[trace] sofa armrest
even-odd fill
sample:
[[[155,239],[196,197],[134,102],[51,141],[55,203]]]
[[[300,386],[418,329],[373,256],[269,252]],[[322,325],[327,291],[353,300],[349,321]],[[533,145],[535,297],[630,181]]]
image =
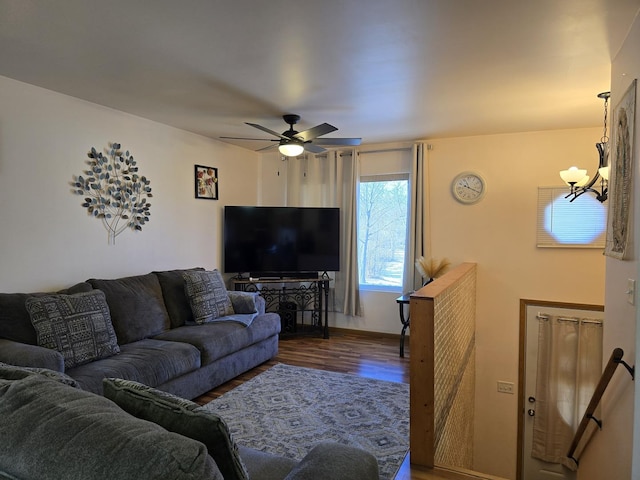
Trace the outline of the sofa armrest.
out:
[[[379,476],[378,464],[376,458],[369,453],[361,449],[332,442],[322,442],[315,446],[294,468],[283,480],[313,480],[317,479],[330,480],[377,480]]]
[[[0,339],[0,362],[18,366],[44,368],[60,372],[64,372],[64,358],[61,353],[55,350],[5,339]]]

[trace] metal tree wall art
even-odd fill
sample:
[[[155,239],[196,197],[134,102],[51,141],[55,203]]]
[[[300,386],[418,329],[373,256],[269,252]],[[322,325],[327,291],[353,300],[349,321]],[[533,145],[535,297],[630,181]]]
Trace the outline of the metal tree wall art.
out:
[[[73,193],[85,196],[82,206],[87,209],[89,215],[101,220],[108,233],[108,244],[115,244],[115,238],[126,229],[140,231],[145,223],[149,221],[151,203],[147,200],[152,197],[150,182],[145,176],[140,176],[134,159],[129,151],[122,153],[120,143],[110,143],[105,155],[92,147],[88,155],[89,159],[87,163],[89,167],[83,175],[73,176]]]

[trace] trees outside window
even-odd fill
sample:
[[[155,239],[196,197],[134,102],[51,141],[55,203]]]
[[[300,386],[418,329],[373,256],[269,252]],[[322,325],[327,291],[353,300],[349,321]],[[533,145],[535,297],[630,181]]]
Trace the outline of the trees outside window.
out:
[[[361,178],[359,189],[358,216],[358,246],[359,282],[362,289],[380,287],[391,290],[401,290],[402,286],[407,230],[408,200],[408,176],[396,175],[391,178],[374,176]]]

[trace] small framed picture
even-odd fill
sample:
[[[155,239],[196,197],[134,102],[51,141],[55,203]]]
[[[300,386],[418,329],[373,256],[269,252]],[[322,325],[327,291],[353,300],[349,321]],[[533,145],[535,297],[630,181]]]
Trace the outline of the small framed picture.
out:
[[[218,200],[218,169],[213,167],[195,165],[195,199],[203,199]]]

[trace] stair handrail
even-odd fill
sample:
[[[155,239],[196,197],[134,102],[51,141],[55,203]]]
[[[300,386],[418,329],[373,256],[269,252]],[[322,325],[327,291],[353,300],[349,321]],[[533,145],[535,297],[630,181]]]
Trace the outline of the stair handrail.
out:
[[[600,402],[609,384],[611,379],[617,368],[621,363],[627,370],[633,379],[635,379],[635,366],[630,366],[623,359],[624,351],[620,348],[615,348],[612,353],[607,363],[590,401],[586,409],[569,449],[567,456],[578,465],[579,461],[574,456],[575,452],[579,445],[586,430],[590,420],[593,420],[598,426],[602,430],[602,421],[594,417],[594,413]]]

